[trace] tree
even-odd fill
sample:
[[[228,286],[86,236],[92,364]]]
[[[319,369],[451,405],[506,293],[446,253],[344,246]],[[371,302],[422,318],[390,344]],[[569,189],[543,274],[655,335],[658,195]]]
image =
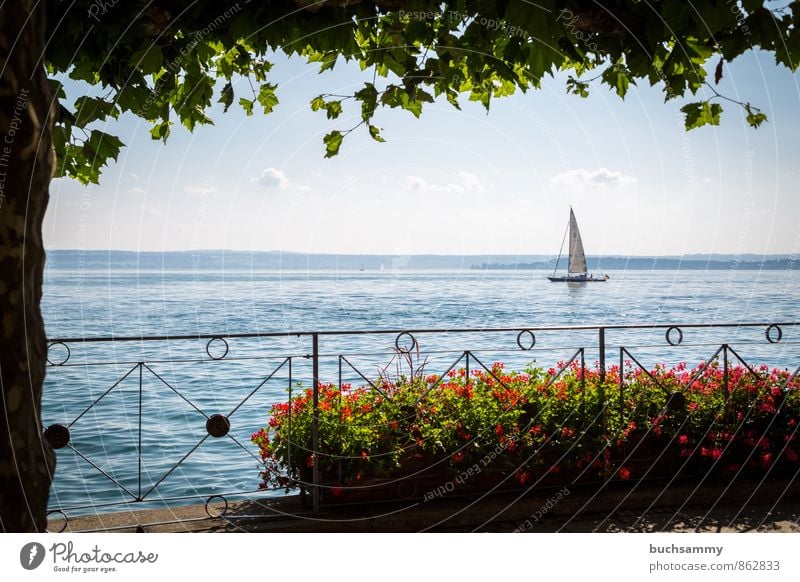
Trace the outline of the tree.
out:
[[[632,83],[660,85],[667,100],[696,96],[682,107],[688,129],[719,123],[725,99],[745,109],[747,123],[757,128],[767,118],[757,107],[727,98],[716,90],[726,63],[757,47],[773,54],[777,62],[795,72],[800,56],[800,0],[774,8],[760,0],[707,0],[698,7],[683,0],[609,0],[601,2],[541,0],[464,0],[433,2],[386,0],[241,0],[224,4],[217,1],[17,0],[0,6],[0,51],[3,57],[0,119],[0,268],[2,425],[0,429],[0,527],[6,531],[43,530],[54,456],[42,434],[39,413],[47,344],[39,308],[44,260],[41,230],[51,176],[69,176],[85,183],[98,182],[101,171],[125,144],[102,128],[124,113],[149,121],[153,138],[167,140],[176,122],[190,130],[213,121],[206,114],[215,101],[269,114],[278,104],[278,81],[270,75],[270,60],[278,51],[319,63],[321,73],[344,61],[355,61],[365,73],[364,85],[350,95],[319,94],[309,105],[334,121],[347,106],[361,107],[361,122],[354,127],[334,128],[324,137],[325,157],[336,156],[346,135],[362,126],[375,141],[384,141],[376,121],[381,107],[402,108],[419,118],[425,105],[441,97],[457,108],[464,97],[490,107],[492,99],[540,87],[544,75],[566,74],[566,91],[584,97],[596,83],[608,85],[623,99]],[[72,101],[55,77],[65,76],[103,89],[100,96],[81,95]],[[252,91],[235,95],[234,81],[249,78]]]

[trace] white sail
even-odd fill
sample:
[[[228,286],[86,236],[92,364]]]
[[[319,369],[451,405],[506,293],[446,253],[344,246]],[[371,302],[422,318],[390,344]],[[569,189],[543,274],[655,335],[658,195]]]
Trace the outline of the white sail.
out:
[[[570,208],[569,237],[569,257],[568,274],[583,274],[587,273],[587,267],[584,249],[574,213]]]

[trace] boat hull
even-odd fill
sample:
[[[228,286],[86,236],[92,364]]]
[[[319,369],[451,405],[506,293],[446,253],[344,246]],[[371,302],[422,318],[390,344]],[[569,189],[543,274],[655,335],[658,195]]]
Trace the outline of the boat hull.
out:
[[[595,278],[591,276],[548,276],[547,278],[552,282],[574,282],[578,283],[589,282],[605,282],[608,276]]]

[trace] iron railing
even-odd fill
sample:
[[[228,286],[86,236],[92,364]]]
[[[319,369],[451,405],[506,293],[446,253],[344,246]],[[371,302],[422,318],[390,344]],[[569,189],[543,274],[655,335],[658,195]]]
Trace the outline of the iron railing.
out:
[[[486,358],[503,359],[510,368],[521,369],[532,362],[557,361],[558,374],[574,363],[584,372],[587,357],[597,356],[594,367],[604,382],[610,358],[618,355],[620,371],[627,365],[648,371],[642,360],[722,360],[726,391],[731,357],[752,370],[750,360],[794,369],[792,379],[798,374],[797,322],[744,323],[541,326],[524,327],[292,332],[135,337],[59,338],[49,339],[48,368],[43,409],[44,437],[59,453],[49,513],[63,516],[65,525],[70,516],[120,507],[176,504],[199,499],[211,500],[256,495],[260,460],[248,436],[266,424],[269,405],[291,399],[298,384],[311,385],[314,410],[311,455],[320,453],[317,408],[321,381],[359,382],[377,389],[373,380],[398,354],[421,353],[444,374],[460,365],[488,370]],[[313,512],[319,510],[323,489],[317,463],[310,482],[300,484],[311,493]]]

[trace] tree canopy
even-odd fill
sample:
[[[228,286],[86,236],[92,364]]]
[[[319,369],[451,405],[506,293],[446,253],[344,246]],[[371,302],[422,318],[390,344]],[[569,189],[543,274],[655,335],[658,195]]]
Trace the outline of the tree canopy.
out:
[[[236,2],[159,0],[122,2],[118,0],[49,0],[45,62],[50,79],[66,77],[102,87],[101,96],[80,96],[71,104],[58,81],[52,80],[59,101],[53,140],[58,158],[57,175],[74,177],[84,183],[97,182],[102,168],[125,145],[99,123],[129,112],[149,122],[153,139],[167,140],[174,123],[190,129],[213,122],[208,113],[215,102],[243,108],[249,116],[259,109],[268,114],[278,105],[278,81],[270,73],[277,52],[308,59],[323,72],[344,61],[356,61],[364,72],[364,85],[348,95],[320,94],[309,105],[335,121],[348,101],[361,107],[361,122],[354,127],[334,127],[324,138],[326,157],[337,155],[345,135],[362,126],[374,140],[383,141],[378,123],[380,107],[401,108],[418,118],[426,104],[441,96],[458,109],[460,99],[469,98],[489,109],[493,98],[541,87],[543,77],[562,72],[568,92],[585,98],[596,83],[606,84],[623,99],[632,84],[648,83],[661,88],[666,101],[693,96],[682,108],[687,129],[720,124],[724,102],[745,109],[747,123],[756,128],[767,118],[755,105],[731,99],[717,90],[725,63],[756,47],[773,54],[776,62],[795,72],[800,61],[800,0],[777,2],[757,0],[706,0],[694,3],[683,0],[494,0],[464,0],[437,2],[382,0],[240,0]],[[250,90],[235,94],[234,84],[240,77],[250,80]]]

